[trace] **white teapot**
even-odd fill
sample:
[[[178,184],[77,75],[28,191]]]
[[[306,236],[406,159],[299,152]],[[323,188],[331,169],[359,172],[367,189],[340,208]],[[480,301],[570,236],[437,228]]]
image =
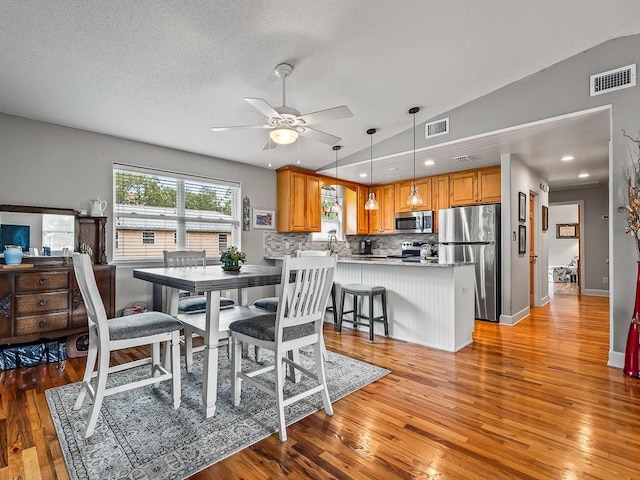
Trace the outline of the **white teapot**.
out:
[[[105,200],[101,200],[98,198],[94,199],[91,199],[90,202],[91,207],[90,210],[90,216],[103,216],[105,210],[107,205],[107,203]]]

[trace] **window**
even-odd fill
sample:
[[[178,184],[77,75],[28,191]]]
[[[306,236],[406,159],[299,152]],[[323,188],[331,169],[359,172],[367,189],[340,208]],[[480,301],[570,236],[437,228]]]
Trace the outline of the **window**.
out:
[[[155,232],[151,231],[143,231],[142,234],[142,244],[145,245],[151,245],[155,244]]]
[[[228,245],[240,246],[240,216],[241,212],[240,187],[239,183],[210,178],[182,175],[176,173],[122,165],[114,165],[114,260],[153,259],[162,259],[163,250],[207,250],[207,256],[215,257]]]

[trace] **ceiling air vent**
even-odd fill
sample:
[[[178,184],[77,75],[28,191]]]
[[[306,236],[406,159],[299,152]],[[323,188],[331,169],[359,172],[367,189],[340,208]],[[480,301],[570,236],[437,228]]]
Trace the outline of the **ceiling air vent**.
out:
[[[432,122],[425,124],[426,139],[432,137],[449,133],[449,118],[442,119]]]
[[[461,163],[467,163],[471,162],[472,158],[471,156],[467,155],[460,155],[462,156],[453,157],[453,160],[457,161]]]
[[[636,85],[636,63],[628,66],[622,67],[613,70],[590,76],[590,95],[593,96],[609,92],[634,86]]]

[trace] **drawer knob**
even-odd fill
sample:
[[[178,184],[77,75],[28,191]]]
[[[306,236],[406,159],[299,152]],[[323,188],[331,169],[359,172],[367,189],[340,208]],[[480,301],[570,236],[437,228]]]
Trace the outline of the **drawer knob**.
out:
[[[47,322],[45,321],[40,321],[39,324],[40,327],[43,328],[47,326]]]
[[[47,300],[43,299],[42,299],[39,301],[39,305],[45,307],[43,306],[47,306],[48,302]]]
[[[41,285],[45,285],[47,283],[47,279],[43,278],[39,279],[39,284]]]

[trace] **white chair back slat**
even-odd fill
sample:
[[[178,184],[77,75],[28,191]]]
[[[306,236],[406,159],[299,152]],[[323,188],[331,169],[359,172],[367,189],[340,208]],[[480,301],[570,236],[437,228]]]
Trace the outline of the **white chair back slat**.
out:
[[[200,251],[163,251],[165,267],[191,267],[206,266],[206,250]]]
[[[109,338],[106,312],[96,283],[90,258],[88,254],[73,253],[73,263],[76,280],[80,289],[89,322],[90,332],[93,330],[91,327],[97,328],[100,338],[108,341]]]

